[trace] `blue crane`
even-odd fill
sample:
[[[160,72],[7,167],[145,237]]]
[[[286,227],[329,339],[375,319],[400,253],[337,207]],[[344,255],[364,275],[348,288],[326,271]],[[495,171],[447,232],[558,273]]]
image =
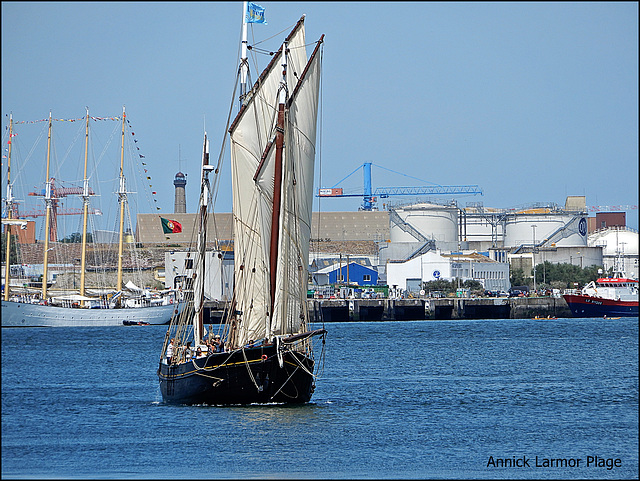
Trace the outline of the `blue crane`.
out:
[[[393,195],[459,195],[463,194],[472,195],[483,194],[482,190],[476,185],[468,185],[446,186],[435,184],[431,186],[411,187],[377,187],[373,192],[371,177],[371,162],[365,162],[344,178],[330,188],[319,188],[318,193],[315,197],[363,197],[362,210],[371,211],[378,197],[383,198],[387,198]],[[335,187],[359,170],[363,167],[364,179],[364,193],[356,193],[352,194],[344,193],[343,189]],[[377,165],[375,166],[389,171],[398,174],[424,181]]]

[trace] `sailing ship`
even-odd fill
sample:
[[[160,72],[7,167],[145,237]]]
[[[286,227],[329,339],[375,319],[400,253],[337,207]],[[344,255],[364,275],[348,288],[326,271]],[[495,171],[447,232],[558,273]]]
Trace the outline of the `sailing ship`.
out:
[[[325,328],[311,329],[307,304],[308,263],[311,222],[316,130],[323,36],[317,41],[311,57],[306,58],[304,16],[297,23],[250,91],[246,92],[246,23],[243,21],[243,50],[240,64],[242,104],[228,131],[231,147],[234,237],[234,289],[231,301],[216,335],[211,324],[207,333],[203,316],[203,303],[207,212],[211,189],[210,172],[220,172],[221,155],[215,167],[209,163],[209,144],[205,133],[202,165],[197,244],[194,253],[195,272],[189,301],[181,314],[173,319],[165,336],[157,372],[163,400],[167,403],[221,405],[263,403],[306,403],[311,399],[319,366],[314,357],[314,342],[325,344],[326,332]]]
[[[10,264],[11,226],[26,223],[21,219],[12,219],[14,201],[11,180],[11,138],[13,134],[13,120],[10,116],[7,180],[6,217],[1,220],[6,227],[7,244],[5,262],[4,291],[1,306],[2,327],[45,327],[96,326],[154,324],[167,324],[174,313],[178,312],[178,304],[173,291],[154,297],[138,288],[130,282],[128,291],[137,291],[136,295],[125,298],[123,286],[123,232],[125,205],[127,201],[126,180],[124,174],[124,138],[126,113],[123,107],[122,120],[122,138],[118,197],[120,206],[117,278],[116,287],[111,296],[104,295],[97,297],[88,296],[86,281],[87,227],[89,201],[92,194],[87,177],[87,162],[89,131],[89,113],[87,108],[86,116],[84,174],[82,194],[83,206],[83,224],[79,292],[57,296],[50,296],[48,275],[49,261],[49,246],[53,204],[52,181],[49,174],[50,163],[52,118],[49,113],[45,200],[46,209],[45,220],[45,239],[44,244],[42,286],[40,294],[24,288],[11,294]]]

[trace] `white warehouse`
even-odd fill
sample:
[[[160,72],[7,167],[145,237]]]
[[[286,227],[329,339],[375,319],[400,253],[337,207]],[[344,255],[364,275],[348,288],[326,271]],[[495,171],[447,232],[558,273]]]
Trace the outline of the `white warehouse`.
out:
[[[412,292],[417,292],[421,289],[422,283],[441,279],[451,281],[459,277],[462,281],[469,280],[475,280],[481,283],[486,290],[499,291],[506,291],[510,288],[509,275],[509,264],[492,260],[481,254],[476,253],[462,254],[442,254],[440,249],[432,250],[406,261],[389,261],[386,266],[387,284],[391,287],[400,288]]]

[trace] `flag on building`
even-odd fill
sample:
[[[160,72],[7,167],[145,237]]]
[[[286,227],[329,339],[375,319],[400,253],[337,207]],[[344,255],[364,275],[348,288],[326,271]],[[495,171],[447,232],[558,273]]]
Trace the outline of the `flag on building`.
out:
[[[180,223],[174,220],[171,220],[160,217],[164,234],[174,233],[178,233],[182,232],[182,227]]]

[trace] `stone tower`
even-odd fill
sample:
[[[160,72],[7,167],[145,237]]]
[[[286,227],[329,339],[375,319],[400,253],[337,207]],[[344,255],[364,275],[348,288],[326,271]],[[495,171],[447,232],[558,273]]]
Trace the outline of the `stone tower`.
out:
[[[174,213],[186,213],[186,204],[185,187],[187,182],[186,177],[182,172],[178,172],[175,176],[173,183],[175,187],[175,192]]]

